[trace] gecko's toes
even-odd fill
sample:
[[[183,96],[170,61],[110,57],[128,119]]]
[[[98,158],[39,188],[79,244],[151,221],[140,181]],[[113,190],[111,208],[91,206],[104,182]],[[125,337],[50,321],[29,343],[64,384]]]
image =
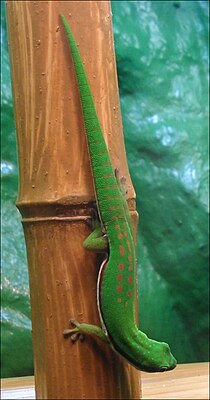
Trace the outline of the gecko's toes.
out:
[[[120,180],[121,184],[124,185],[125,185],[126,181],[126,176],[122,176]]]
[[[84,337],[79,330],[79,328],[80,324],[75,319],[71,319],[69,322],[71,327],[72,326],[74,327],[71,329],[67,329],[63,331],[63,336],[66,338],[70,337],[72,342],[74,343],[80,339],[82,342],[84,339]]]
[[[115,171],[115,176],[120,190],[123,196],[126,196],[128,192],[128,190],[125,186],[126,182],[126,176],[124,176],[120,177],[120,172],[119,168],[115,168],[114,173]]]
[[[71,333],[69,329],[67,329],[63,331],[63,335],[64,337],[68,337]]]
[[[122,176],[120,180],[120,183],[121,191],[123,195],[127,195],[128,194],[128,190],[126,186],[125,186],[127,178],[125,177],[127,176]]]
[[[73,319],[72,318],[69,322],[71,326],[76,327],[78,328],[80,324],[79,323],[77,320]]]
[[[77,333],[72,334],[71,336],[71,340],[73,343],[77,342],[80,338],[81,334],[77,332]]]
[[[73,342],[74,340],[75,342],[76,336],[78,333],[74,330],[76,329],[67,329],[63,331],[63,335],[66,339],[67,338],[70,336]]]
[[[117,166],[114,170],[115,176],[117,179],[119,177],[119,173],[120,171],[118,167]]]
[[[83,341],[85,340],[84,335],[79,332],[77,327],[76,327],[72,329],[67,329],[63,331],[63,336],[66,338],[70,337],[71,341],[74,343],[78,341],[78,340]]]

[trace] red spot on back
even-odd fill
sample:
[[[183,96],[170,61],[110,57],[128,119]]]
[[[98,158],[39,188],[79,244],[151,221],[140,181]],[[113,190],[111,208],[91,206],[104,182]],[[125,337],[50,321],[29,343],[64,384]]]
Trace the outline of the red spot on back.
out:
[[[124,218],[122,214],[117,214],[119,215],[115,218],[119,219],[123,219]]]
[[[110,174],[103,174],[103,178],[105,179],[110,178],[112,178],[112,173],[108,173]]]
[[[125,254],[125,250],[123,245],[120,245],[119,248],[121,257],[122,256],[126,255]]]
[[[129,271],[132,271],[133,270],[133,266],[131,264],[128,268]]]
[[[128,294],[129,297],[132,297],[132,291],[129,291]]]
[[[119,269],[122,270],[123,270],[124,266],[123,262],[122,264],[121,262],[118,266]]]
[[[118,281],[122,281],[123,277],[122,274],[119,274],[118,277]]]
[[[118,223],[116,226],[115,224],[115,229],[119,231],[120,231],[120,225]]]
[[[132,277],[130,275],[128,278],[128,283],[132,283]]]
[[[132,260],[132,256],[130,254],[128,257],[128,261],[131,262]]]
[[[118,293],[122,292],[122,287],[123,286],[119,285],[116,290],[117,290]]]
[[[120,241],[123,237],[123,234],[121,233],[118,234],[118,238]]]

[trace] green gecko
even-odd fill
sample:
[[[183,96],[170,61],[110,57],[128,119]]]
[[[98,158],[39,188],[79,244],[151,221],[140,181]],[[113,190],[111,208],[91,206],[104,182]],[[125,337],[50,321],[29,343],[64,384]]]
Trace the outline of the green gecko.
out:
[[[113,168],[96,110],[84,67],[75,39],[65,17],[61,15],[67,39],[73,59],[82,107],[93,180],[100,223],[84,242],[84,247],[89,250],[96,251],[102,251],[106,253],[106,257],[99,270],[97,289],[97,304],[102,328],[94,325],[79,323],[75,320],[71,321],[74,328],[64,330],[64,337],[71,336],[73,342],[87,333],[97,336],[139,370],[150,372],[159,372],[173,369],[176,365],[176,361],[171,352],[168,344],[150,339],[143,332],[139,330],[136,322],[135,311],[136,275],[136,259],[132,227],[129,208],[125,197],[124,178],[119,180],[119,171]]]

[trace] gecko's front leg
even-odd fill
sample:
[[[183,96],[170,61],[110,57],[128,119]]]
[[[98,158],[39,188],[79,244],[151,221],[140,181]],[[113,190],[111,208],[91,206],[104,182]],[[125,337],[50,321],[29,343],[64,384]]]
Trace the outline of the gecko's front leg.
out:
[[[79,338],[82,342],[84,339],[84,335],[87,334],[97,336],[101,340],[106,343],[109,344],[109,342],[108,338],[102,329],[96,325],[80,323],[75,320],[70,320],[71,325],[75,328],[64,330],[63,334],[65,338],[71,337],[72,342],[76,342]]]

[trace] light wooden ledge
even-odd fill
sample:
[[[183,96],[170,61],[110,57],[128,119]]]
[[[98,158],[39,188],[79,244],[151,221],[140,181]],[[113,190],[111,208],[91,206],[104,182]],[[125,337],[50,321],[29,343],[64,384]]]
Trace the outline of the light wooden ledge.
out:
[[[196,363],[192,364],[179,364],[176,369],[170,372],[153,374],[141,373],[142,388],[143,394],[142,400],[143,399],[209,399],[209,363]],[[35,399],[34,377],[21,377],[19,378],[7,378],[1,380],[1,399]]]

